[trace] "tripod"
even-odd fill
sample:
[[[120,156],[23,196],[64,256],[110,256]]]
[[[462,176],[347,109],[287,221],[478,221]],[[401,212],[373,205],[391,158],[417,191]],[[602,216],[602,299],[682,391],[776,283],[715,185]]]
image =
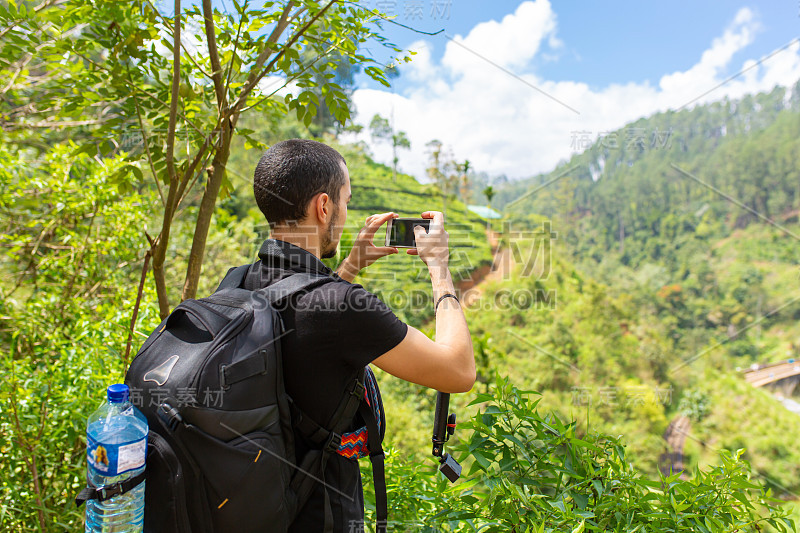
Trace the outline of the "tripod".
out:
[[[438,392],[434,420],[434,424],[432,440],[433,445],[432,452],[434,456],[439,458],[440,464],[439,470],[450,482],[454,482],[458,480],[461,474],[462,467],[453,457],[443,451],[444,444],[455,431],[456,423],[456,415],[453,413],[449,413],[449,402],[450,394]]]

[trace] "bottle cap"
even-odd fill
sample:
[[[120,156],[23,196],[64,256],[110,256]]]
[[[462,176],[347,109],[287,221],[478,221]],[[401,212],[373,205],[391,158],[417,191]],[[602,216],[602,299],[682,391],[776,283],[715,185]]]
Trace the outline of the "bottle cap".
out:
[[[109,402],[114,403],[121,403],[127,401],[129,396],[129,389],[127,385],[123,384],[115,384],[107,387],[107,398]]]

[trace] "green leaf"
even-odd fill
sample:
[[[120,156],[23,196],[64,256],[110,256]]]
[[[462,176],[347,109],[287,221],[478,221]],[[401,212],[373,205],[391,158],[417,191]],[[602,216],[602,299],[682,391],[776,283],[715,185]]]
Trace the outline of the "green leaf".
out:
[[[92,156],[97,153],[97,149],[96,145],[90,144],[80,146],[74,150],[70,153],[70,157],[76,157],[82,154],[86,154]]]
[[[604,491],[604,487],[602,482],[600,480],[594,479],[591,482],[598,494],[598,498],[602,496]]]
[[[588,496],[578,493],[570,493],[577,507],[581,510],[585,510],[587,506],[588,502]]]

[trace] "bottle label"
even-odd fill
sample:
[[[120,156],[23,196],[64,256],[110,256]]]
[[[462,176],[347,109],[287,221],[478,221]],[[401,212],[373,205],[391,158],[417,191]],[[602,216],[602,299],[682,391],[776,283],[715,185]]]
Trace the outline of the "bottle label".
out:
[[[120,444],[110,444],[99,442],[87,434],[87,460],[90,467],[96,472],[109,477],[115,476],[144,466],[145,462],[147,443],[146,436],[138,440]]]

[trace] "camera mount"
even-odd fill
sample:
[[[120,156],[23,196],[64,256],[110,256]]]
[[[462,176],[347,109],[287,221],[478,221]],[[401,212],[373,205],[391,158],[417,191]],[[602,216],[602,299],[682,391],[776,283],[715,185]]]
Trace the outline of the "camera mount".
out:
[[[448,454],[443,452],[444,444],[454,434],[456,425],[456,415],[453,413],[449,413],[449,400],[450,394],[438,392],[434,420],[434,424],[432,440],[433,445],[432,452],[434,456],[439,458],[440,464],[440,472],[445,475],[450,482],[455,482],[460,478],[462,467],[453,457]]]

